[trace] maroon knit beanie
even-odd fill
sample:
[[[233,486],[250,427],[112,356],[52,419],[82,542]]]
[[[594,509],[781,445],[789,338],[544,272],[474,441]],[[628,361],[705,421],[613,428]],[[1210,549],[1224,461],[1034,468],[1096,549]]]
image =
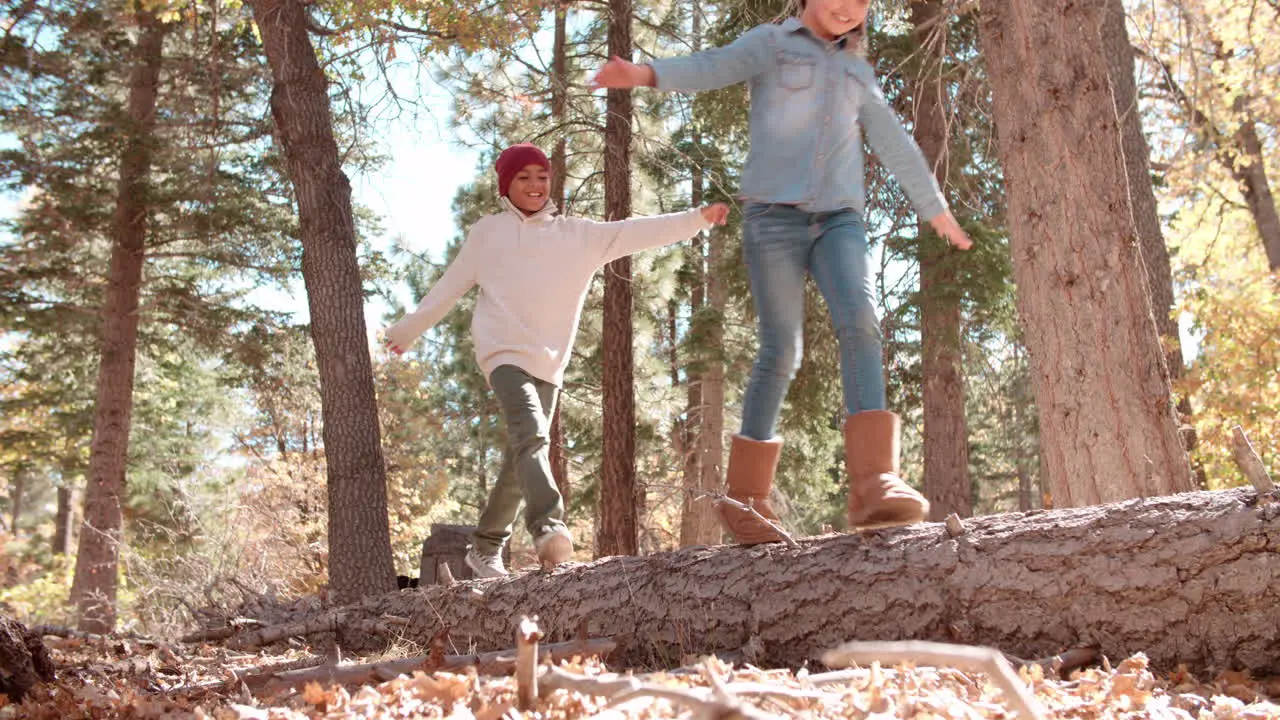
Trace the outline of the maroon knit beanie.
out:
[[[507,148],[499,156],[496,162],[495,167],[498,177],[499,196],[507,197],[512,180],[519,171],[531,164],[539,165],[550,171],[550,163],[544,153],[534,145],[527,143],[521,143]]]

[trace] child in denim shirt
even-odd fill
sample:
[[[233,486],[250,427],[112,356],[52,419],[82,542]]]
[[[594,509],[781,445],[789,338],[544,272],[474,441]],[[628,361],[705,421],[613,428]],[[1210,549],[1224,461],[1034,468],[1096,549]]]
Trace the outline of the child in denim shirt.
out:
[[[953,217],[922,154],[887,103],[872,69],[860,50],[869,0],[799,0],[800,15],[751,29],[728,46],[640,66],[615,57],[600,69],[593,81],[595,87],[624,88],[642,86],[671,91],[702,91],[747,81],[750,92],[750,148],[741,183],[744,220],[743,250],[759,324],[759,351],[745,393],[741,431],[732,440],[726,476],[726,493],[774,523],[778,520],[768,501],[782,444],[774,434],[784,398],[801,360],[805,277],[811,273],[830,310],[839,342],[846,417],[844,436],[849,483],[848,520],[850,527],[922,522],[929,503],[900,478],[900,419],[886,408],[882,349],[864,221],[863,129],[873,150],[901,184],[917,212],[950,244],[964,251],[972,243]],[[782,540],[777,529],[747,510],[722,504],[718,507],[724,527],[744,545]]]

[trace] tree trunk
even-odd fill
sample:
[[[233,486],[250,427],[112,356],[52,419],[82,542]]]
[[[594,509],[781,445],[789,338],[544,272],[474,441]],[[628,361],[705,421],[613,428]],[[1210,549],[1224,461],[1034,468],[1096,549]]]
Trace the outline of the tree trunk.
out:
[[[128,83],[127,114],[123,128],[125,139],[119,166],[116,204],[113,220],[113,240],[107,288],[102,311],[101,349],[94,424],[84,502],[85,508],[70,598],[79,613],[79,630],[107,634],[115,628],[120,544],[122,540],[122,505],[126,484],[126,472],[139,322],[139,302],[148,228],[149,197],[148,192],[164,37],[168,28],[149,12],[138,12],[133,17],[140,29]]]
[[[304,6],[297,0],[257,0],[251,4],[273,77],[272,114],[297,199],[303,249],[302,270],[308,297],[312,334],[321,383],[322,433],[327,469],[330,598],[346,603],[366,594],[395,590],[396,581],[389,535],[385,470],[363,311],[364,299],[357,257],[349,181],[342,170],[329,106],[328,85],[308,35]]]
[[[567,144],[563,127],[566,116],[568,80],[567,75],[567,11],[564,3],[557,3],[554,12],[554,32],[551,80],[551,113],[553,122],[561,128],[550,159],[551,167],[551,197],[563,214],[567,215],[565,186],[567,169]],[[549,460],[552,472],[567,509],[570,501],[570,487],[564,425],[562,419],[563,395],[557,404],[551,421]]]
[[[972,485],[969,473],[968,430],[965,412],[965,390],[961,364],[961,311],[955,264],[959,257],[934,234],[926,221],[918,223],[919,243],[923,400],[924,493],[930,502],[932,519],[940,520],[953,513],[965,518],[973,514]],[[911,20],[921,61],[917,76],[909,79],[915,107],[913,133],[941,186],[947,187],[950,161],[948,127],[944,104],[946,93],[942,73],[946,58],[947,15],[939,0],[928,0],[911,4]]]
[[[729,301],[727,287],[722,279],[726,260],[725,254],[726,234],[722,228],[714,228],[708,233],[706,266],[709,271],[705,277],[707,308],[699,322],[705,356],[700,376],[702,408],[699,452],[701,456],[699,489],[705,493],[719,492],[722,486],[722,465],[724,454],[725,367],[724,354],[724,321]],[[714,513],[714,507],[709,499],[704,499],[701,511],[704,515],[700,524],[701,544],[718,545],[723,539],[723,532]]]
[[[644,501],[643,488],[637,483],[635,469],[635,412],[632,308],[633,303],[631,258],[623,257],[605,267],[604,314],[602,344],[603,404],[603,460],[596,548],[596,556],[633,555],[638,552],[639,532],[638,515]],[[608,89],[606,103],[605,154],[605,203],[607,220],[621,220],[631,216],[630,161],[632,99],[630,90]],[[609,0],[610,18],[607,42],[609,55],[630,58],[632,53],[631,27],[632,17],[632,0]]]
[[[486,585],[482,605],[471,598],[474,586],[436,587],[368,599],[348,617],[373,620],[385,614],[424,619],[406,628],[406,639],[426,646],[445,627],[452,644],[481,651],[509,646],[515,617],[536,615],[550,642],[576,637],[582,627],[590,637],[611,637],[619,643],[610,664],[668,667],[678,658],[707,653],[742,653],[742,659],[761,664],[798,666],[842,641],[918,639],[993,646],[1019,657],[1043,657],[1074,646],[1098,644],[1102,653],[1114,659],[1145,651],[1158,667],[1172,670],[1179,662],[1196,672],[1245,667],[1257,675],[1280,672],[1280,627],[1273,614],[1280,597],[1280,552],[1280,495],[1238,489],[1137,500],[1101,507],[1006,514],[967,519],[964,534],[953,539],[939,522],[898,529],[809,539],[794,549],[783,546],[692,548],[638,558],[627,557],[545,573],[531,573]]]
[[[686,360],[686,420],[683,449],[685,456],[680,536],[680,546],[719,544],[722,534],[714,507],[707,494],[719,490],[718,468],[720,455],[711,453],[708,432],[720,433],[723,429],[713,423],[723,408],[712,408],[708,403],[708,393],[714,398],[723,390],[708,387],[708,380],[714,378],[715,369],[709,359],[721,351],[717,339],[704,331],[709,330],[707,308],[710,278],[707,268],[707,244],[700,234],[691,241],[689,250],[690,316],[689,332],[693,337]],[[698,208],[705,203],[705,182],[703,140],[698,123],[696,103],[691,112],[693,125],[689,141],[694,155],[691,171],[691,205]],[[689,3],[691,18],[691,50],[696,53],[702,49],[702,5],[697,1]]]
[[[1119,119],[1128,190],[1134,222],[1147,275],[1151,304],[1171,379],[1182,378],[1184,371],[1178,324],[1173,315],[1174,296],[1169,254],[1160,223],[1150,168],[1150,152],[1143,131],[1135,79],[1135,58],[1126,27],[1126,16],[1122,0],[1111,0],[1107,5],[1102,30],[1102,40],[1110,70],[1111,84],[1117,115]]]
[[[1268,259],[1269,269],[1273,272],[1280,271],[1280,218],[1269,181],[1255,118],[1247,110],[1247,99],[1242,96],[1236,99],[1233,109],[1243,114],[1243,119],[1235,136],[1239,157],[1232,166],[1242,187],[1242,193],[1253,216]]]
[[[53,541],[52,552],[56,555],[69,555],[72,550],[72,540],[70,531],[72,511],[72,489],[66,485],[67,479],[64,474],[63,483],[56,488],[57,501],[55,519],[55,530]]]
[[[992,84],[994,115],[1008,190],[1010,242],[1021,320],[1031,358],[1040,423],[1044,475],[1057,508],[1189,490],[1192,486],[1190,467],[1178,436],[1168,376],[1151,308],[1144,267],[1130,208],[1119,126],[1100,32],[1109,0],[1086,0],[1067,6],[1037,4],[1028,0],[997,0],[983,7],[982,44]]]
[[[10,534],[16,537],[18,533],[18,526],[21,515],[23,501],[26,490],[26,486],[30,470],[25,466],[19,466],[14,473],[10,503],[11,516],[9,526]]]

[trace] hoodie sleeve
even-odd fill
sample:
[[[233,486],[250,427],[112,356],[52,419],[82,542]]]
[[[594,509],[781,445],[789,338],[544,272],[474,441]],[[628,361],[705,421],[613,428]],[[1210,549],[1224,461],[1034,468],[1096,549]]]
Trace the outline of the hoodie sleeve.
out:
[[[466,292],[476,284],[481,252],[479,239],[483,220],[473,226],[455,258],[414,311],[409,313],[385,330],[385,338],[402,349],[407,349],[424,333],[440,321]]]
[[[582,220],[588,253],[595,257],[597,267],[617,259],[643,250],[666,246],[691,238],[700,231],[711,227],[698,208],[683,212],[609,222]]]

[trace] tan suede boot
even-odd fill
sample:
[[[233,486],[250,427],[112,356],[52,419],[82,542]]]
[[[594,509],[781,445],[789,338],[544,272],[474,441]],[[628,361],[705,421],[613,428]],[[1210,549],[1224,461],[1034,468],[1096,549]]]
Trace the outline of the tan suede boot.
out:
[[[900,478],[900,418],[892,412],[876,410],[847,415],[844,431],[846,465],[850,482],[848,505],[848,520],[850,528],[904,525],[923,521],[928,514],[929,502]]]
[[[730,498],[751,506],[764,518],[777,522],[777,518],[768,501],[782,446],[782,440],[757,441],[735,434],[732,438],[726,477],[726,493]],[[784,541],[778,531],[748,511],[721,502],[717,507],[722,526],[739,544],[749,545]]]

